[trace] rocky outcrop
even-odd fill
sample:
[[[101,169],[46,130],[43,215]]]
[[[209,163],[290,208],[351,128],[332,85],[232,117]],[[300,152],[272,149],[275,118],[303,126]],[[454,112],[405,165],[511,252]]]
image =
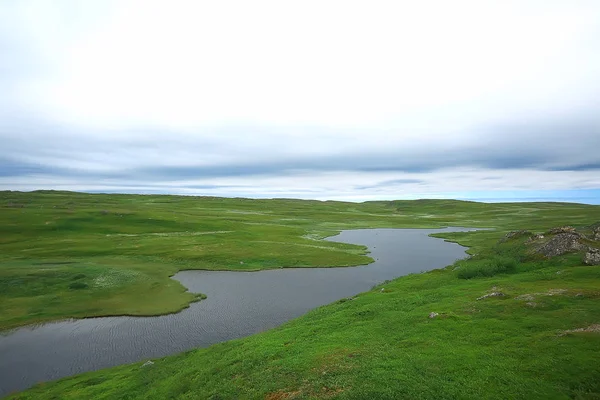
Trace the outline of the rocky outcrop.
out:
[[[553,228],[546,233],[548,234],[553,234],[570,233],[579,234],[574,227],[570,226],[561,226],[563,227],[559,227]]]
[[[550,229],[544,234],[539,234],[526,230],[510,231],[498,242],[502,243],[519,238],[527,237],[525,244],[529,246],[533,252],[549,258],[575,252],[586,252],[584,259],[585,264],[592,265],[600,265],[600,249],[595,248],[594,241],[600,241],[600,222],[585,227],[581,232],[576,230],[573,226],[563,226]]]
[[[591,239],[595,241],[600,241],[600,226],[594,228],[591,237],[592,235]]]
[[[600,265],[600,249],[592,248],[590,248],[584,257],[584,263],[588,265]]]
[[[519,230],[517,231],[512,231],[506,234],[500,241],[501,243],[506,242],[510,240],[522,237],[531,236],[533,235],[533,233],[529,231],[525,230]]]
[[[536,250],[536,252],[547,257],[559,256],[571,252],[585,250],[589,247],[582,243],[581,242],[581,235],[576,232],[565,232],[557,234],[551,239]]]
[[[529,244],[539,240],[544,239],[544,235],[540,234],[534,234],[524,243]]]

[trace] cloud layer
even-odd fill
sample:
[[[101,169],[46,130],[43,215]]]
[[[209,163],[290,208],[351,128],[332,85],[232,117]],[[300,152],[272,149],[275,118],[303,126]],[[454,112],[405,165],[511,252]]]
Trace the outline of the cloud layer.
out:
[[[290,3],[259,1],[250,6],[245,2],[134,2],[3,2],[0,9],[0,189],[27,190],[47,188],[93,191],[155,192],[236,196],[362,199],[449,196],[457,192],[600,189],[600,42],[600,5],[593,1],[529,1],[489,2],[379,2],[358,4],[338,1]]]

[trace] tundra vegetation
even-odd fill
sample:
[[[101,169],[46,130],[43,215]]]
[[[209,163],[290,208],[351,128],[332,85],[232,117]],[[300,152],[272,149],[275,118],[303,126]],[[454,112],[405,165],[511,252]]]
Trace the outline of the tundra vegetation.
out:
[[[487,231],[446,233],[434,235],[469,247],[469,257],[443,269],[402,277],[370,291],[316,309],[277,328],[256,335],[160,359],[107,369],[37,386],[13,397],[17,399],[167,399],[236,399],[241,398],[288,399],[329,398],[352,399],[561,398],[600,399],[600,267],[589,260],[597,259],[599,206],[563,203],[482,203],[447,200],[386,201],[359,203],[133,195],[97,195],[63,192],[0,192],[0,330],[57,319],[112,315],[153,315],[178,311],[201,298],[168,277],[184,269],[256,270],[264,268],[353,266],[370,262],[366,247],[318,240],[347,228],[428,228],[456,226],[495,228]]]

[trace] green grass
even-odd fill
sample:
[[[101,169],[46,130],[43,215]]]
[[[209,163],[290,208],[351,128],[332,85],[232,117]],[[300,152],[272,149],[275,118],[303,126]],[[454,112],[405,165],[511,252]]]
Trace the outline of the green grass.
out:
[[[477,277],[489,277],[503,273],[510,273],[516,271],[517,264],[515,259],[507,257],[496,257],[488,259],[482,259],[475,262],[458,264],[458,267],[462,269],[458,272],[458,277],[464,279],[469,279]]]
[[[496,244],[508,230],[527,229],[540,232],[562,225],[586,226],[600,220],[600,207],[565,203],[487,204],[446,200],[353,203],[286,200],[252,200],[163,196],[95,195],[59,192],[5,193],[0,194],[0,327],[4,329],[52,319],[101,315],[151,315],[176,311],[201,298],[167,277],[182,269],[218,269],[247,270],[299,266],[337,266],[369,263],[364,247],[316,240],[344,229],[375,227],[428,227],[453,226],[492,227],[491,231],[438,234],[434,235],[468,246],[472,257],[440,270],[400,278],[353,298],[316,309],[278,328],[260,334],[157,360],[153,366],[141,368],[141,363],[117,367],[40,385],[13,398],[22,399],[145,399],[330,398],[353,399],[561,398],[600,399],[600,333],[568,331],[600,324],[600,266],[582,266],[580,253],[545,261],[526,252],[522,239]],[[491,291],[501,291],[505,296],[475,300]],[[427,318],[430,312],[440,313],[436,319]]]

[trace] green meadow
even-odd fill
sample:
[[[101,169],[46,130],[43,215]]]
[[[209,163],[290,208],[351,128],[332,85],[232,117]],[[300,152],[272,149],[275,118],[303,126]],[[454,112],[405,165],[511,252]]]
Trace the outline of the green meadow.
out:
[[[444,269],[398,278],[357,296],[320,307],[271,331],[156,360],[152,366],[126,365],[42,384],[13,397],[17,399],[474,399],[600,399],[600,266],[584,266],[580,252],[547,259],[533,253],[523,237],[498,243],[508,231],[523,229],[541,233],[558,226],[571,225],[583,230],[600,220],[600,206],[565,203],[482,203],[447,200],[390,201],[355,203],[277,199],[259,200],[177,196],[87,194],[45,191],[28,193],[0,192],[0,330],[57,319],[115,315],[154,315],[176,312],[201,299],[203,294],[191,293],[169,277],[182,269],[249,270],[294,267],[336,267],[370,263],[366,247],[319,240],[347,228],[431,228],[454,226],[490,228],[494,230],[434,235],[469,247],[470,257]],[[481,297],[498,292],[503,296]]]

